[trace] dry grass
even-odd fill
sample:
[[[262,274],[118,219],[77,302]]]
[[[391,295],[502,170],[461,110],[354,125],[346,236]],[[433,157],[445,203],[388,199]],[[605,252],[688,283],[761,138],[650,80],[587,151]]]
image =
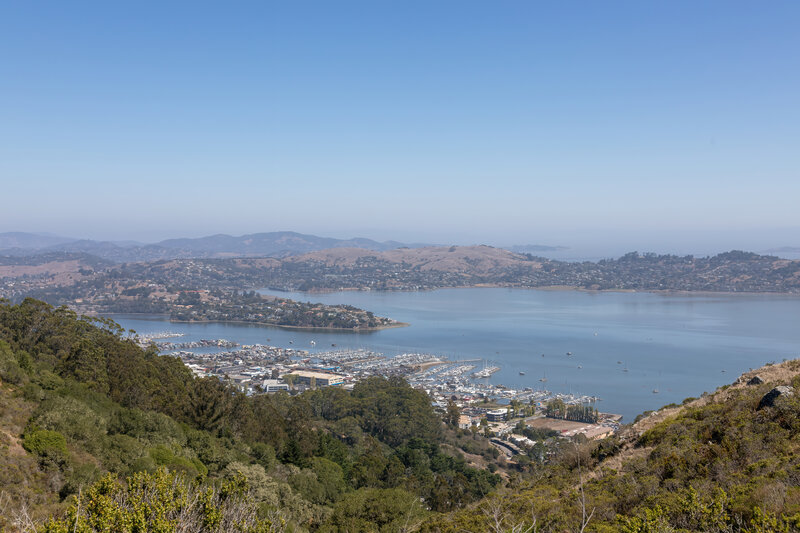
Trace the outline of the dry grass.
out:
[[[499,269],[515,266],[537,269],[541,267],[541,263],[529,261],[524,256],[503,249],[486,246],[455,246],[453,247],[428,247],[412,249],[404,248],[380,252],[354,248],[337,248],[309,253],[288,258],[284,261],[296,262],[319,261],[329,266],[353,266],[357,261],[369,258],[399,264],[403,263],[423,271],[431,270],[449,272],[469,272],[473,274],[483,274]]]

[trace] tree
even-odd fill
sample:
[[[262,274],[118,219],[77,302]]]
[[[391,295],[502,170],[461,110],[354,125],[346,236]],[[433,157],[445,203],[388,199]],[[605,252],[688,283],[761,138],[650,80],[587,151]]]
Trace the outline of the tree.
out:
[[[197,427],[204,430],[215,431],[222,427],[228,406],[228,396],[225,390],[225,385],[214,377],[207,377],[202,379],[196,380],[190,394],[189,417]]]
[[[320,531],[326,533],[345,531],[352,533],[370,533],[375,531],[386,532],[403,532],[414,531],[425,517],[427,513],[416,496],[402,489],[382,489],[366,488],[347,494],[335,507],[332,516]]]
[[[445,419],[447,424],[453,427],[459,427],[460,416],[461,416],[459,407],[451,398],[448,402],[446,410]]]

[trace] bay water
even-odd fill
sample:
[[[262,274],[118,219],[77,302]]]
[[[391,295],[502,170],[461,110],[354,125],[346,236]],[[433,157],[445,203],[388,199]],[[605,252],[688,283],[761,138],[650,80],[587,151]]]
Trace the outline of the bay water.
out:
[[[204,323],[169,323],[168,317],[153,315],[112,315],[122,326],[142,334],[165,331],[184,333],[180,341],[223,338],[245,344],[264,344],[319,352],[333,349],[364,348],[390,355],[407,352],[435,353],[453,359],[477,359],[501,368],[489,381],[519,388],[526,387],[599,397],[598,410],[622,414],[628,423],[638,414],[730,383],[744,371],[783,359],[800,357],[800,297],[778,295],[676,294],[564,291],[488,288],[470,288],[415,292],[345,291],[319,294],[262,292],[302,301],[353,305],[407,323],[409,327],[363,332],[306,331],[242,324]]]

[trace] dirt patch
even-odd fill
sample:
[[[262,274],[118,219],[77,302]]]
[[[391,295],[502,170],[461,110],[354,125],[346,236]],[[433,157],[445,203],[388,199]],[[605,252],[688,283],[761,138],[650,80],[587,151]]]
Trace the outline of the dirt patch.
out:
[[[27,454],[21,444],[21,440],[17,437],[13,435],[9,432],[5,430],[0,430],[0,435],[2,438],[0,441],[8,445],[8,453],[12,455],[23,456]]]
[[[38,265],[8,265],[0,266],[0,278],[5,277],[16,278],[24,275],[35,276],[45,274],[61,274],[69,272],[76,272],[83,266],[81,262],[77,260],[72,260],[68,261],[62,261],[46,263]]]
[[[537,418],[526,422],[529,427],[548,429],[561,432],[567,432],[575,430],[579,430],[594,425],[585,423],[565,420],[542,417],[543,418]]]

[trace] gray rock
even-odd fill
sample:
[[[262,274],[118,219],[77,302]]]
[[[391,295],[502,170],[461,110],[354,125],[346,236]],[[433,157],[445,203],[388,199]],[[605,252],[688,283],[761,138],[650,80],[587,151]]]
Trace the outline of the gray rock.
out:
[[[766,407],[773,407],[779,398],[786,398],[794,395],[794,388],[790,386],[779,386],[774,388],[764,395],[760,401],[758,408],[759,409]]]
[[[764,380],[760,377],[757,375],[747,381],[747,385],[753,386],[755,385],[759,385],[764,383]]]

